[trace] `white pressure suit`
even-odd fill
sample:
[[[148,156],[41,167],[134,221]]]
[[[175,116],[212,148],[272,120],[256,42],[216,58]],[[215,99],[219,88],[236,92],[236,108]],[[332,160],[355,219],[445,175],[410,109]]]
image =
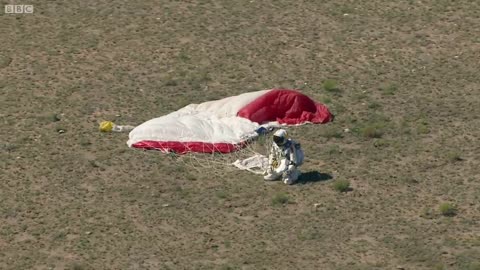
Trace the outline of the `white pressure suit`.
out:
[[[296,142],[290,139],[285,138],[284,142],[279,145],[275,142],[273,142],[270,152],[269,157],[269,167],[265,174],[264,179],[268,181],[277,180],[281,178],[284,183],[290,185],[295,183],[299,177],[301,173],[298,167],[303,161],[303,153]]]

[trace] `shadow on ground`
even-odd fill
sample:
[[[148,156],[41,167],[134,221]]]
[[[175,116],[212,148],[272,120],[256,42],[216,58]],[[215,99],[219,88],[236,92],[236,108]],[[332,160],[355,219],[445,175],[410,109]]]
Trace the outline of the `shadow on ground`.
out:
[[[327,181],[334,178],[329,174],[325,173],[321,173],[317,171],[308,171],[310,172],[306,172],[302,173],[297,182],[297,184],[305,184],[311,182],[318,182]]]

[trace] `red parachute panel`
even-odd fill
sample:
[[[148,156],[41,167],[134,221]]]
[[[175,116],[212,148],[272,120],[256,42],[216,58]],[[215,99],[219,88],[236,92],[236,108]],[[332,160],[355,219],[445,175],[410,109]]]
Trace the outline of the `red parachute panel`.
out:
[[[294,125],[308,122],[321,124],[333,121],[334,117],[325,105],[315,102],[307,96],[295,90],[283,89],[274,89],[242,108],[237,115],[239,116],[261,124],[266,122],[277,121],[281,124]]]
[[[206,153],[229,153],[237,151],[245,147],[246,146],[246,142],[236,144],[230,143],[217,143],[195,142],[189,142],[167,141],[143,141],[135,143],[131,147],[138,148],[149,150],[157,150],[165,152],[174,152],[178,154],[184,154],[189,152]]]

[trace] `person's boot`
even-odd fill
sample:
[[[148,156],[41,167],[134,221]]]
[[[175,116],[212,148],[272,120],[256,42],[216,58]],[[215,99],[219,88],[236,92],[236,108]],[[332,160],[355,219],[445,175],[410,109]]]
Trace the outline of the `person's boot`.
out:
[[[268,174],[264,176],[264,180],[267,181],[273,181],[277,179],[278,179],[278,175],[274,174]]]
[[[300,171],[298,169],[291,172],[287,175],[286,176],[283,180],[284,183],[290,185],[294,184],[298,179],[300,175]]]
[[[267,181],[273,181],[277,179],[278,179],[279,175],[274,172],[274,171],[270,169],[268,170],[267,170],[265,175],[264,176],[264,180]]]

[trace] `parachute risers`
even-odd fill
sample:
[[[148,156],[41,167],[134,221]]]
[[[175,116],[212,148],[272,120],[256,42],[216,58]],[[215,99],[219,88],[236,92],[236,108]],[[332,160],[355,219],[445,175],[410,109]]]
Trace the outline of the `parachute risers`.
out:
[[[308,123],[323,124],[332,121],[334,117],[325,105],[316,102],[298,91],[285,89],[273,89],[247,93],[218,100],[206,102],[199,104],[191,104],[175,112],[148,121],[138,126],[130,132],[127,144],[131,147],[138,148],[159,150],[163,152],[174,152],[178,154],[184,154],[188,152],[209,153],[230,153],[241,149],[247,145],[248,141],[259,135],[254,131],[264,128],[283,125],[299,125]]]
[[[110,121],[102,121],[99,125],[99,130],[102,132],[124,132],[133,130],[135,128],[134,126],[126,125],[117,125],[114,123]]]

